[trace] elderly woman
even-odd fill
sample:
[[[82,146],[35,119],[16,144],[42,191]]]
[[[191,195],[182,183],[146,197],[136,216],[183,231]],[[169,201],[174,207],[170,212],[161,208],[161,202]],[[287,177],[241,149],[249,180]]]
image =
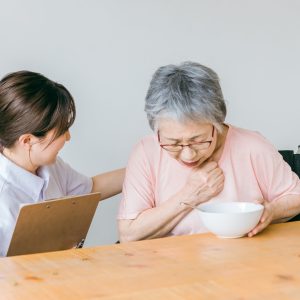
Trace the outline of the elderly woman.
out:
[[[225,123],[226,109],[217,74],[209,68],[194,62],[187,62],[178,66],[170,65],[159,68],[153,76],[146,98],[145,110],[151,127],[156,134],[143,138],[134,149],[128,164],[123,189],[123,197],[118,214],[120,239],[121,242],[155,238],[176,235],[199,233],[206,231],[197,212],[181,202],[196,206],[207,201],[239,201],[260,202],[266,207],[258,225],[247,236],[253,236],[265,228],[268,224],[292,217],[300,212],[300,181],[273,146],[259,133],[239,128]]]

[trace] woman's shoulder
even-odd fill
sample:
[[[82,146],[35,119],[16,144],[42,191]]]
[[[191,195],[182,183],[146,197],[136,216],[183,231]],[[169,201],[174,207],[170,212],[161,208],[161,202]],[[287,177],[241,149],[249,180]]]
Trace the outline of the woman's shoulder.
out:
[[[153,135],[149,135],[145,136],[138,141],[134,147],[134,151],[141,151],[147,154],[155,153],[156,151],[160,149],[157,139],[156,135],[152,134]]]
[[[161,149],[158,142],[157,138],[153,133],[152,135],[148,135],[142,138],[136,143],[131,152],[131,154],[129,160],[130,164],[135,164],[137,163],[142,165],[153,166],[157,164],[160,160],[161,151],[159,150]]]
[[[64,178],[70,171],[72,169],[69,164],[64,161],[61,157],[57,156],[56,161],[52,164],[45,166],[42,167],[40,171],[41,175],[44,176],[52,176],[56,177],[60,179]],[[44,175],[48,173],[50,175]]]
[[[230,145],[231,149],[240,151],[242,149],[247,152],[262,154],[267,152],[267,153],[277,151],[274,145],[265,137],[261,133],[257,131],[251,130],[229,125],[228,136],[228,141],[227,141]]]
[[[255,139],[259,139],[263,138],[263,135],[259,132],[255,130],[252,130],[239,127],[229,124],[228,124],[231,135],[235,137],[249,139],[247,138]]]
[[[160,145],[158,143],[157,136],[154,134],[149,134],[151,135],[144,136],[140,141],[140,143],[144,145],[146,147],[155,148]]]
[[[227,149],[230,149],[229,152],[234,153],[242,153],[246,154],[247,153],[252,157],[263,157],[276,154],[278,152],[274,145],[258,131],[251,130],[229,125],[228,135],[227,133],[228,140],[226,141],[227,145]]]

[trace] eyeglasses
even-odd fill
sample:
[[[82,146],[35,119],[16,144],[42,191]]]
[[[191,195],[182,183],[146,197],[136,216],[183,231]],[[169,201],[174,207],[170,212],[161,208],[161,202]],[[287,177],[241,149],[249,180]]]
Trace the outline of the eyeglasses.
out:
[[[199,151],[208,149],[210,146],[213,140],[215,128],[214,125],[212,131],[212,136],[211,140],[207,141],[196,142],[184,145],[180,144],[160,144],[160,147],[170,152],[181,152],[184,147],[188,147],[193,150],[195,151]],[[158,138],[159,144],[160,142],[160,137],[159,132],[157,132]]]

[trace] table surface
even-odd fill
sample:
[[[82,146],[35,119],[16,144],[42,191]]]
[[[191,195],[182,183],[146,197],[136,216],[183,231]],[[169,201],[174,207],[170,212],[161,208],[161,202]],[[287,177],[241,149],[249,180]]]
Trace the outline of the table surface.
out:
[[[175,237],[113,245],[4,258],[0,258],[0,299],[44,299],[140,299],[145,300],[156,299],[228,299],[233,300],[260,299],[300,299],[300,222],[289,223],[272,225],[259,235],[252,238],[228,239],[220,239],[211,234],[205,234]]]

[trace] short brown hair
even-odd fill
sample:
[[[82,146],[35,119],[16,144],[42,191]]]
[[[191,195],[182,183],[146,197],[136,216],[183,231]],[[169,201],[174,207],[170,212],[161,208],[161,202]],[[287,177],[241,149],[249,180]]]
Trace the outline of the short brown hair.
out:
[[[0,82],[0,148],[11,148],[22,134],[30,133],[38,137],[44,137],[51,129],[56,129],[55,135],[54,139],[68,130],[74,122],[76,114],[75,104],[72,96],[68,90],[62,85],[53,81],[38,73],[27,71],[20,71],[6,75]]]

